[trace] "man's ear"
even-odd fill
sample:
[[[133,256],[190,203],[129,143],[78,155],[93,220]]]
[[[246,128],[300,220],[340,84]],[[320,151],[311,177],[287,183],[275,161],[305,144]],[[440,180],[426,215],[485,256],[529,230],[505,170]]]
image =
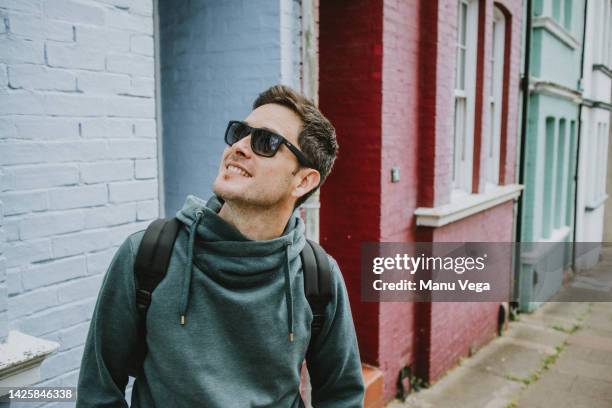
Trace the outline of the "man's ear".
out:
[[[297,186],[293,190],[292,195],[297,198],[301,197],[317,187],[321,179],[320,174],[317,170],[310,168],[303,168],[296,174],[296,178],[299,180]]]

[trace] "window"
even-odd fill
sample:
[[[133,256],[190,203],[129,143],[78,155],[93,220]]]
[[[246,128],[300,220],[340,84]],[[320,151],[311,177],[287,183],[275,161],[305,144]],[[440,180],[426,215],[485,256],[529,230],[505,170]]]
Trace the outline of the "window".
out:
[[[598,174],[597,181],[599,189],[598,196],[599,194],[599,199],[603,199],[606,194],[606,183],[607,163],[608,141],[609,130],[608,129],[608,124],[602,121],[601,125],[599,137],[599,147],[597,160],[598,162]]]
[[[605,0],[605,16],[604,25],[605,29],[601,31],[603,36],[602,41],[601,52],[601,63],[607,65],[608,67],[612,67],[612,42],[610,37],[612,36],[612,28],[610,27],[612,24],[612,0]]]
[[[569,31],[571,31],[572,27],[571,28],[572,22],[572,0],[565,0],[564,5],[564,17],[563,24],[565,28]]]
[[[612,65],[612,40],[611,42],[612,31],[611,27],[612,23],[612,0],[598,0],[595,5],[595,27],[594,31],[595,37],[595,43],[594,62],[597,64],[602,64],[611,67]]]
[[[561,2],[562,4],[562,0],[553,0],[552,14],[553,18],[559,22],[561,21],[561,17],[562,7]]]
[[[572,30],[571,23],[572,25],[572,8],[573,4],[572,0],[552,0],[552,16],[554,20],[555,20],[567,30],[570,31]]]
[[[551,117],[546,119],[545,132],[545,164],[543,184],[543,190],[544,198],[543,203],[542,226],[542,237],[546,239],[550,238],[552,230],[552,219],[551,215],[553,214],[552,208],[554,204],[553,200],[555,183],[554,184],[556,166],[555,165],[556,148],[555,143],[556,140],[555,135],[556,128],[555,119]]]
[[[566,200],[565,225],[572,225],[574,207],[575,185],[576,163],[576,121],[571,121],[570,124],[569,145],[568,152],[568,178],[566,182],[567,190]]]
[[[543,192],[542,223],[541,238],[548,239],[553,235],[553,231],[572,224],[573,214],[575,158],[574,159],[576,145],[575,138],[576,126],[574,121],[568,122],[564,117],[557,120],[552,117],[547,117],[545,123],[545,163],[544,174],[540,184]]]
[[[606,194],[605,188],[607,163],[608,135],[608,125],[604,122],[599,122],[592,133],[593,138],[590,142],[588,170],[588,176],[587,180],[591,180],[590,184],[590,190],[587,196],[587,206],[595,208],[600,201],[603,200]]]
[[[455,190],[460,190],[470,193],[472,188],[474,113],[474,109],[476,70],[476,60],[478,13],[478,0],[458,0],[458,13],[456,47],[456,65],[454,99],[453,160],[452,185]]]
[[[489,131],[486,135],[483,143],[486,153],[486,178],[487,184],[498,185],[499,183],[500,149],[501,138],[502,100],[503,99],[505,39],[505,16],[496,6],[494,9],[492,51],[490,55],[491,81],[489,100]]]
[[[557,229],[565,225],[565,218],[564,214],[566,201],[564,199],[566,192],[567,167],[568,161],[566,155],[566,144],[567,140],[566,133],[566,119],[560,119],[559,124],[557,143],[557,153],[555,189],[554,212],[554,228]]]

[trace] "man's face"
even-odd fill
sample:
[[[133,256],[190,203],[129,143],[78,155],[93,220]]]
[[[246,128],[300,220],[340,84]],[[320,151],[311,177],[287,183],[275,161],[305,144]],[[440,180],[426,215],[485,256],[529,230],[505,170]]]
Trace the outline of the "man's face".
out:
[[[294,189],[300,182],[300,172],[294,175],[299,166],[298,159],[283,143],[273,157],[263,157],[256,154],[251,150],[251,134],[230,146],[226,147],[223,153],[218,175],[213,186],[214,193],[226,201],[238,203],[243,205],[269,207],[281,204],[293,203],[296,197],[291,194]],[[259,107],[250,113],[244,121],[250,126],[256,128],[265,128],[283,136],[297,147],[298,143],[298,136],[302,127],[302,122],[299,116],[291,110],[281,105],[273,104],[267,104]],[[235,166],[246,171],[248,175],[236,171]]]

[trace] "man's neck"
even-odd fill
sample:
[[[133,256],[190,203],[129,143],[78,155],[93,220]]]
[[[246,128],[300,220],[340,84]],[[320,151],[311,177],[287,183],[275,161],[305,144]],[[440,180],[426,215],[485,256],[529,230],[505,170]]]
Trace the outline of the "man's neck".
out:
[[[246,237],[252,240],[270,240],[281,236],[292,213],[292,208],[280,209],[276,207],[272,207],[264,209],[261,207],[247,207],[234,204],[226,201],[223,205],[218,214],[221,218],[236,228]]]

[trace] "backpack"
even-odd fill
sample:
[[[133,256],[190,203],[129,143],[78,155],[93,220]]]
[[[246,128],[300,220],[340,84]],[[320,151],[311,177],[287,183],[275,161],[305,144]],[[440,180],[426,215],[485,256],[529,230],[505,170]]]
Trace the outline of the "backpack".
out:
[[[139,314],[139,321],[137,346],[128,365],[128,374],[136,378],[142,367],[146,353],[146,316],[152,297],[152,293],[165,276],[172,252],[181,223],[176,217],[170,219],[158,219],[149,225],[145,232],[138,250],[134,264],[137,309]],[[305,294],[313,314],[313,319],[311,325],[311,345],[325,323],[325,309],[331,298],[331,267],[326,253],[320,245],[308,239],[300,255],[303,269]],[[310,356],[310,345],[306,356]]]

